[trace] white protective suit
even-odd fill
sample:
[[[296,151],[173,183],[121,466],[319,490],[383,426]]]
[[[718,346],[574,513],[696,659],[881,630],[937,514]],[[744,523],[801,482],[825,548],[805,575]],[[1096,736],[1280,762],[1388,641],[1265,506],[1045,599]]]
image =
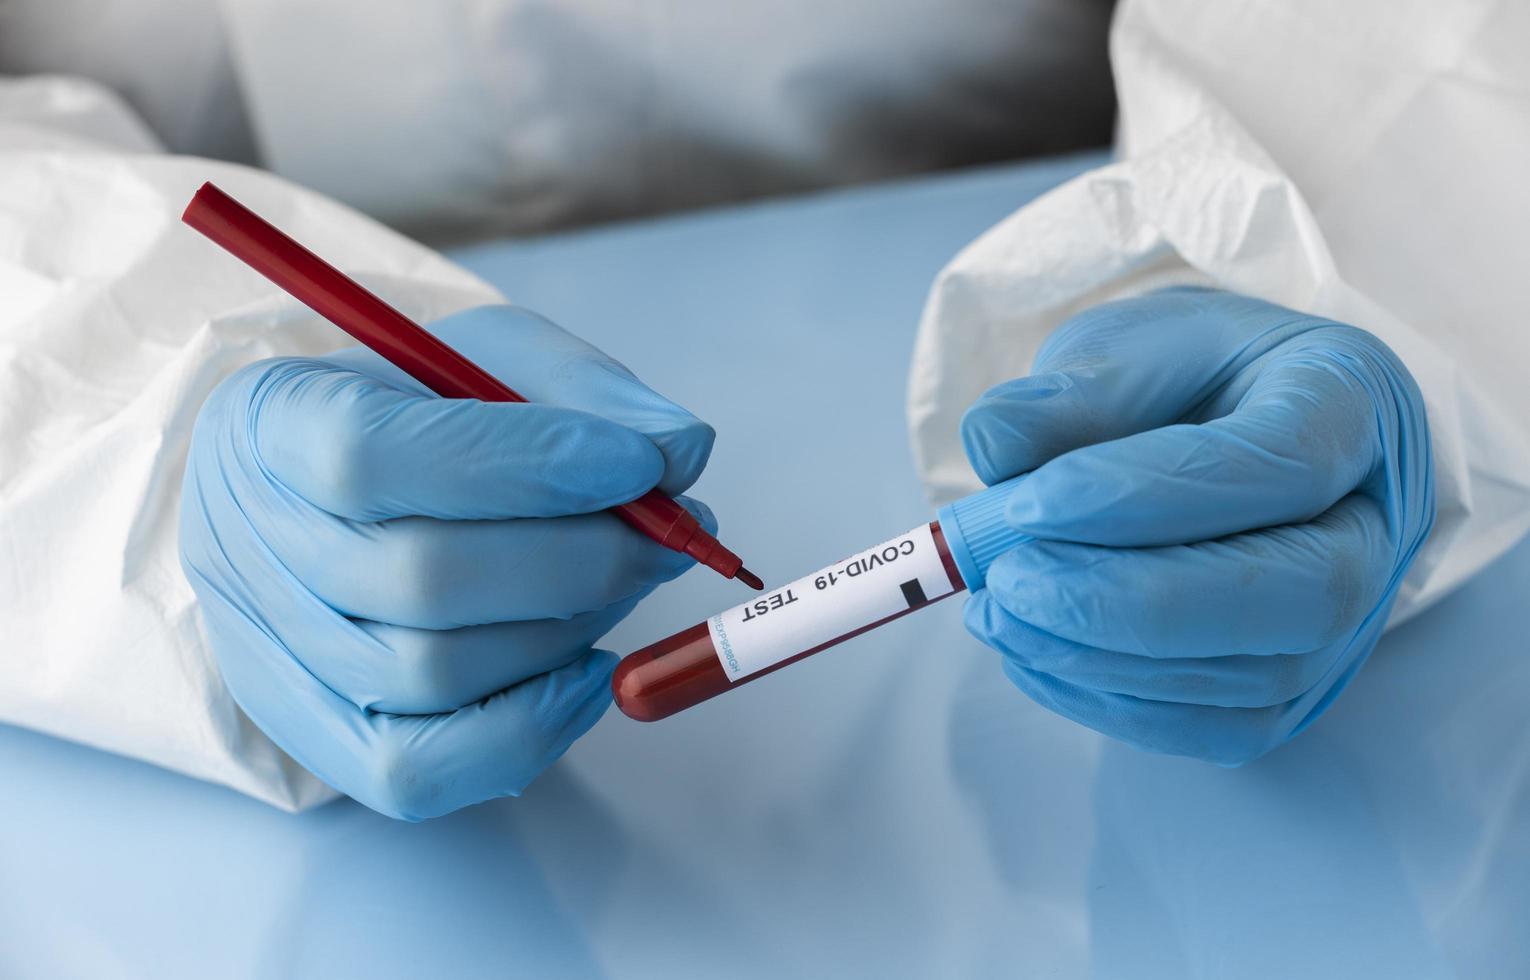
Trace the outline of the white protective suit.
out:
[[[931,296],[912,370],[910,412],[920,464],[934,491],[947,497],[972,485],[955,433],[961,410],[988,385],[1025,372],[1039,340],[1072,310],[1169,281],[1210,281],[1359,324],[1385,338],[1409,364],[1427,395],[1439,470],[1440,523],[1399,604],[1399,615],[1440,594],[1504,549],[1530,524],[1530,390],[1519,380],[1530,354],[1515,299],[1530,247],[1524,174],[1530,171],[1530,99],[1523,51],[1530,49],[1530,15],[1521,4],[1264,3],[1206,7],[1182,0],[1129,0],[1116,25],[1113,50],[1123,96],[1122,161],[1067,185],[1008,219],[953,261]],[[198,182],[211,177],[423,320],[495,298],[493,290],[427,250],[316,194],[244,168],[162,155],[149,131],[110,93],[77,81],[37,79],[0,86],[0,718],[221,782],[286,808],[300,808],[333,795],[254,730],[224,691],[175,557],[175,509],[190,423],[208,390],[243,363],[272,354],[305,355],[341,345],[335,334],[256,275],[216,255],[175,221]],[[399,107],[426,127],[442,92],[429,89]],[[753,118],[719,125],[736,136],[782,121],[764,108]],[[410,188],[398,156],[377,159]],[[470,182],[461,193],[509,200]],[[302,124],[293,122],[293,153],[302,151]],[[260,5],[228,2],[257,21]]]
[[[1408,365],[1425,397],[1435,456],[1439,518],[1398,597],[1393,623],[1418,611],[1505,551],[1530,528],[1530,68],[1530,4],[1513,0],[1324,3],[1316,0],[1208,4],[1187,0],[1130,0],[1118,11],[1110,48],[1121,102],[1119,162],[1077,178],[1012,215],[958,255],[940,275],[926,306],[912,366],[908,407],[917,461],[934,497],[947,500],[979,487],[955,435],[963,410],[988,387],[1025,373],[1044,338],[1070,314],[1097,303],[1178,282],[1217,285],[1365,328],[1386,341]]]
[[[223,684],[176,556],[179,486],[196,413],[215,384],[240,367],[265,356],[321,354],[348,345],[333,327],[181,225],[178,215],[201,182],[210,178],[422,321],[500,298],[494,289],[425,248],[324,197],[247,167],[163,154],[145,127],[109,92],[79,80],[38,78],[0,83],[0,638],[0,719],[146,760],[295,809],[331,798],[334,792],[296,765],[244,717]]]

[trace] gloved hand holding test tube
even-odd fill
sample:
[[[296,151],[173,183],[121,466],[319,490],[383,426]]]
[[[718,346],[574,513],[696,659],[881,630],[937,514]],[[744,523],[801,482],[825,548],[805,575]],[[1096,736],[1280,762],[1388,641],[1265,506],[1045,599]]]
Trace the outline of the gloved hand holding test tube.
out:
[[[215,188],[206,185],[186,208],[186,221],[366,345],[317,357],[277,357],[248,364],[222,380],[199,410],[182,482],[178,551],[223,682],[246,716],[297,763],[331,786],[388,816],[418,821],[492,798],[517,795],[605,714],[616,656],[595,644],[655,588],[701,560],[729,577],[748,578],[737,557],[717,543],[708,507],[683,494],[703,470],[714,438],[710,426],[645,384],[606,354],[532,312],[503,305],[476,306],[419,326]]]
[[[1373,650],[1408,571],[1433,526],[1435,505],[1431,446],[1423,398],[1402,361],[1377,337],[1347,325],[1217,289],[1176,288],[1090,308],[1060,326],[1037,353],[1031,375],[995,386],[967,410],[960,429],[969,461],[988,488],[940,509],[937,519],[628,656],[612,675],[615,698],[624,713],[644,721],[661,718],[965,589],[968,631],[999,653],[1009,681],[1047,709],[1140,748],[1233,765],[1255,758],[1299,732],[1330,705]]]

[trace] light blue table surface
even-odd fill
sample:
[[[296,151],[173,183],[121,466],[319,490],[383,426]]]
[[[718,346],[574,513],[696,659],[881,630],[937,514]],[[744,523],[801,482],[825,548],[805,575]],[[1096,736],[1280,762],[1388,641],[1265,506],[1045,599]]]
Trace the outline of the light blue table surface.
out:
[[[1294,743],[1239,771],[1137,753],[1048,714],[1012,690],[993,655],[963,633],[955,599],[676,717],[647,727],[613,712],[525,794],[416,826],[389,821],[347,801],[292,817],[217,787],[28,732],[0,727],[0,977],[1074,977],[1487,977],[1530,976],[1530,548],[1523,543],[1456,595],[1389,635],[1338,705]],[[905,369],[923,297],[938,267],[985,227],[1081,165],[1067,162],[989,170],[470,250],[459,257],[511,295],[597,343],[718,427],[717,451],[696,493],[717,509],[727,542],[770,580],[783,581],[908,527],[927,516],[902,424]],[[739,600],[738,586],[693,571],[649,601],[604,644],[626,652]]]

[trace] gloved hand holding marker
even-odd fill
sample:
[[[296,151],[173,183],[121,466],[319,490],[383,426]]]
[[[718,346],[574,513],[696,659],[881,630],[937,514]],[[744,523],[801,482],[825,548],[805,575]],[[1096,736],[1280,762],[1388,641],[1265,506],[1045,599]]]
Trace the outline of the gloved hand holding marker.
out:
[[[519,791],[605,713],[614,655],[591,647],[655,587],[690,567],[689,554],[743,579],[742,563],[713,539],[711,515],[697,501],[670,500],[699,477],[712,445],[711,428],[648,388],[606,355],[534,314],[504,306],[469,310],[436,322],[429,334],[209,185],[195,199],[186,220],[369,345],[320,358],[282,358],[253,364],[221,383],[199,414],[183,487],[180,533],[181,562],[197,594],[224,680],[243,710],[287,753],[336,788],[386,814],[416,820]],[[598,511],[623,507],[662,549]],[[525,385],[537,404],[490,404],[522,400],[489,370]]]
[[[408,376],[442,397],[477,399],[490,402],[526,402],[521,395],[259,217],[209,182],[198,191],[182,216],[185,221],[389,361]],[[638,498],[611,508],[622,520],[666,548],[687,554],[729,578],[736,578],[758,591],[764,584],[743,566],[741,560],[700,527],[695,518],[656,489]]]
[[[1254,758],[1297,733],[1330,704],[1373,649],[1406,572],[1434,523],[1433,473],[1427,422],[1418,387],[1396,356],[1367,332],[1249,298],[1211,290],[1174,289],[1090,309],[1061,326],[1037,354],[1034,375],[994,388],[967,412],[962,434],[973,467],[990,488],[943,508],[934,522],[630,655],[612,676],[617,705],[636,719],[660,718],[966,588],[968,630],[1004,656],[1009,678],[1038,703],[1090,727],[1140,747],[1233,765]]]

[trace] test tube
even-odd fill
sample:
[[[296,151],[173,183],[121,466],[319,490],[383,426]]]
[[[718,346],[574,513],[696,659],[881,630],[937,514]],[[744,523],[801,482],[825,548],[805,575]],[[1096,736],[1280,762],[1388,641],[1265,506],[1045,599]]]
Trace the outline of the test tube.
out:
[[[613,698],[622,712],[639,721],[657,721],[960,592],[981,587],[993,559],[1027,538],[1007,525],[1002,514],[1010,490],[1024,476],[1000,483],[941,508],[936,519],[851,556],[628,655],[618,664],[612,679]]]

